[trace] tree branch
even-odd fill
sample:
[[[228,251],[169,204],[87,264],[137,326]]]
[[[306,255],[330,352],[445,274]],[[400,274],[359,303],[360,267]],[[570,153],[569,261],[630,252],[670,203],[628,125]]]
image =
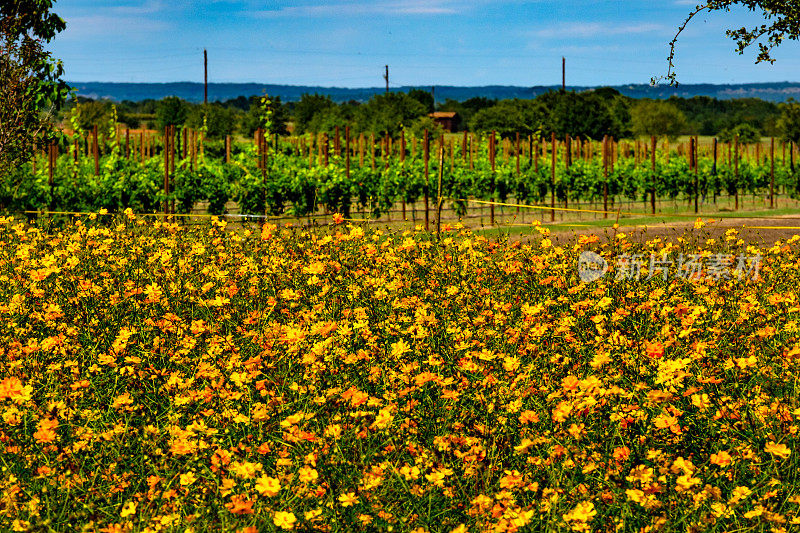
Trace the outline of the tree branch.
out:
[[[689,23],[696,15],[710,7],[710,4],[696,6],[695,10],[690,13],[683,23],[678,29],[677,32],[669,44],[670,50],[668,58],[668,70],[666,75],[656,78],[651,78],[651,85],[657,85],[660,80],[667,79],[671,85],[678,86],[674,69],[675,46],[679,37]]]

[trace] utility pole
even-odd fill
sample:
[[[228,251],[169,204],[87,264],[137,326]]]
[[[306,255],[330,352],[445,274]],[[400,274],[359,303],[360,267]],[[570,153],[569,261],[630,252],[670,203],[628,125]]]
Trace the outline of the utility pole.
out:
[[[562,90],[565,91],[565,57],[562,57]]]
[[[385,67],[385,73],[383,77],[384,77],[386,85],[386,93],[390,92],[389,91],[389,68],[387,64]]]
[[[207,55],[207,51],[208,50],[204,49],[204,104],[208,104],[208,74],[207,70],[208,64]]]

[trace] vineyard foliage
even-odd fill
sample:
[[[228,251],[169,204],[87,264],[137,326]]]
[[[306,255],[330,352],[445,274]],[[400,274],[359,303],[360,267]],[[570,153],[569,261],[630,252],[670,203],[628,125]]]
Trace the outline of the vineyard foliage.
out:
[[[189,213],[203,202],[211,214],[224,214],[230,201],[237,203],[241,213],[302,216],[311,215],[321,209],[346,213],[357,210],[379,216],[403,203],[411,203],[436,194],[438,174],[438,142],[431,142],[427,175],[421,147],[413,157],[409,151],[403,161],[395,152],[386,162],[379,149],[373,166],[368,150],[362,166],[357,153],[352,154],[349,173],[343,156],[331,154],[327,165],[321,164],[316,154],[298,153],[296,139],[284,139],[269,148],[263,169],[259,168],[255,145],[251,143],[237,144],[228,163],[221,143],[208,142],[196,157],[177,154],[168,194],[164,194],[164,158],[158,145],[154,156],[140,160],[137,153],[126,157],[120,144],[108,142],[100,159],[96,176],[94,158],[82,154],[75,158],[73,139],[64,136],[51,178],[47,159],[39,156],[37,161],[21,165],[0,182],[0,208],[6,212],[50,210],[63,211],[121,211],[129,207],[136,212],[157,212],[167,199],[178,213]],[[738,169],[721,154],[716,165],[710,157],[700,157],[696,175],[685,156],[658,150],[654,172],[649,158],[621,157],[604,172],[602,158],[596,153],[586,160],[573,154],[570,165],[566,165],[563,147],[559,148],[554,177],[548,152],[536,161],[526,155],[521,157],[518,171],[515,156],[497,156],[493,171],[485,138],[477,140],[477,149],[471,157],[462,153],[460,143],[446,145],[442,177],[442,193],[458,211],[463,212],[465,198],[500,201],[510,200],[531,204],[550,202],[553,192],[558,203],[588,202],[602,200],[606,187],[609,198],[646,201],[654,185],[658,198],[675,200],[692,198],[697,175],[698,193],[704,202],[725,194],[768,194],[771,178],[768,158],[740,157]],[[774,169],[775,187],[793,195],[797,192],[797,180],[785,155],[777,158]]]

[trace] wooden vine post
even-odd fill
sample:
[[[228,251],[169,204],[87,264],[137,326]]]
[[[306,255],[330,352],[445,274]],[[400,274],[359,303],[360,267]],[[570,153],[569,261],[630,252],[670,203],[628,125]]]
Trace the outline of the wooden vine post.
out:
[[[571,163],[571,144],[572,140],[568,133],[565,140],[565,167],[568,171]]]
[[[789,145],[790,157],[790,170],[792,175],[795,175],[794,157],[795,151],[795,145],[793,141],[790,141]],[[796,183],[796,190],[800,192],[800,177],[797,177],[798,181]]]
[[[698,143],[696,138],[691,138],[690,146],[692,163],[694,170],[694,212],[698,214],[699,208],[699,196],[698,155]]]
[[[712,142],[713,161],[712,162],[712,170],[711,172],[713,176],[716,176],[717,172],[718,148],[718,141],[716,137],[715,137]]]
[[[391,140],[391,136],[390,138],[388,131],[385,138],[384,149],[384,156],[385,170],[388,171],[390,164]]]
[[[185,160],[188,156],[190,152],[188,147],[189,141],[189,131],[187,127],[183,126],[181,130],[182,141],[181,150],[182,157],[181,158]]]
[[[406,188],[405,179],[405,166],[406,148],[405,129],[401,133],[400,157],[401,169],[401,178],[403,181],[401,188],[403,192],[401,196],[402,218],[403,221],[406,221],[406,213],[405,186]],[[390,218],[390,213],[389,211],[387,218],[391,219]]]
[[[429,231],[429,186],[428,188],[429,180],[429,133],[427,129],[424,130],[423,145],[424,175],[424,196],[425,218],[425,227],[426,231]]]
[[[565,143],[565,169],[568,173],[571,163],[572,153],[572,140],[569,134],[567,133]],[[564,207],[568,209],[568,191],[566,187],[564,189]]]
[[[495,208],[494,204],[495,198],[494,199],[495,187],[495,163],[496,153],[495,138],[496,132],[492,130],[489,140],[489,156],[491,168],[490,197],[492,203],[490,205],[490,223],[493,227],[495,223]]]
[[[349,148],[350,144],[350,130],[349,126],[345,126],[345,158],[346,178],[349,183],[350,175],[350,152]]]
[[[516,158],[516,173],[518,182],[520,178],[520,133],[516,132],[515,154]],[[518,215],[520,211],[519,204],[517,206],[516,211]],[[515,197],[517,205],[520,199]]]
[[[656,154],[657,140],[655,136],[651,136],[651,206],[651,214],[655,214],[656,210]]]
[[[556,163],[556,159],[557,145],[556,136],[553,131],[551,134],[551,200],[551,206],[550,219],[552,223],[555,219],[555,185]]]
[[[175,190],[176,186],[174,177],[176,168],[175,165],[176,148],[175,141],[180,139],[175,125],[172,125],[170,129],[170,170],[171,168],[170,186],[171,190]],[[175,214],[175,197],[171,201],[171,213]]]
[[[734,160],[735,170],[734,174],[735,204],[735,210],[738,210],[739,204],[738,186],[739,184],[739,139],[738,134],[735,134],[734,139]]]
[[[371,133],[369,142],[371,159],[371,167],[372,171],[375,171],[376,166],[375,159],[375,145],[374,134]]]
[[[98,130],[98,126],[94,124],[93,131],[93,154],[95,166],[95,176],[99,176],[99,149]]]
[[[602,161],[604,181],[603,186],[603,203],[604,219],[608,218],[608,137],[607,135],[603,137],[602,152]]]
[[[782,140],[782,163],[781,163],[784,168],[786,167],[786,142]]]
[[[533,135],[529,135],[528,138],[528,168],[532,168],[531,167],[533,163],[534,155],[534,142]],[[538,142],[537,144],[537,150],[538,148]]]
[[[437,187],[437,224],[436,231],[438,237],[441,231],[441,216],[443,200],[442,195],[443,167],[444,169],[444,135],[441,133],[439,145],[439,161]]]
[[[713,156],[712,167],[712,176],[716,176],[717,174],[718,146],[718,142],[716,137],[714,137],[712,145]],[[716,206],[717,199],[716,188],[715,186],[714,195],[714,203]]]
[[[166,125],[164,132],[164,148],[163,152],[164,160],[164,169],[163,192],[164,193],[163,210],[165,220],[168,213],[168,205],[169,183],[170,172],[169,141],[170,126]]]
[[[775,140],[772,136],[770,144],[770,207],[771,209],[775,207],[774,196],[774,184],[775,180],[774,169],[774,156]]]

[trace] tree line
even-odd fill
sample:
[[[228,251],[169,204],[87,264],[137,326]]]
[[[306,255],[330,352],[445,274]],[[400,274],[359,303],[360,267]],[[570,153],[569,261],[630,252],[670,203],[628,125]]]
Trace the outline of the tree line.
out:
[[[658,100],[629,98],[609,87],[584,92],[552,91],[531,99],[512,99],[500,100],[478,97],[462,101],[448,100],[436,103],[428,91],[391,92],[374,96],[366,102],[353,101],[337,103],[326,95],[304,94],[299,101],[282,103],[278,96],[271,99],[273,132],[278,134],[333,132],[335,128],[349,125],[354,133],[371,133],[396,137],[403,130],[419,136],[425,130],[437,135],[442,132],[442,126],[429,116],[434,111],[455,111],[455,131],[496,132],[505,137],[521,134],[569,135],[595,139],[608,135],[618,139],[648,136],[676,138],[681,135],[710,135],[727,142],[737,134],[742,142],[754,142],[761,137],[778,137],[788,141],[800,142],[800,104],[793,101],[779,104],[755,98],[724,100],[702,96]],[[164,129],[168,124],[206,130],[206,136],[211,139],[232,135],[251,137],[259,126],[259,97],[242,97],[208,104],[195,104],[175,97],[137,102],[126,101],[115,103],[107,100],[75,99],[62,110],[61,122],[68,127],[70,122],[86,130],[96,125],[104,130],[112,119],[131,128]]]

